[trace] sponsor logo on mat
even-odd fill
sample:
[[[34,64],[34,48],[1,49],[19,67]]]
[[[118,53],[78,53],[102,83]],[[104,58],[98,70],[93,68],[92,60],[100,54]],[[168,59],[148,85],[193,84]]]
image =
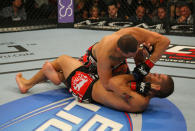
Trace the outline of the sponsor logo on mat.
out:
[[[166,51],[165,51],[160,60],[161,61],[171,62],[184,63],[194,64],[195,62],[195,46],[178,45],[177,45],[171,44]]]
[[[6,42],[4,43],[0,43],[0,59],[14,58],[21,57],[31,56],[35,54],[30,50],[30,48],[31,46],[38,45],[33,43],[29,44],[24,44],[12,42]]]
[[[67,89],[58,89],[26,97],[6,104],[0,106],[0,130],[5,131],[29,131],[33,130],[38,131],[57,131],[61,130],[68,131],[75,131],[79,130],[84,131],[90,130],[89,131],[99,130],[104,131],[116,130],[127,131],[165,131],[186,131],[186,124],[184,118],[182,114],[176,106],[166,99],[153,99],[150,103],[148,109],[144,113],[140,114],[126,113],[111,109],[98,104],[84,104],[76,102],[72,95],[68,93]]]

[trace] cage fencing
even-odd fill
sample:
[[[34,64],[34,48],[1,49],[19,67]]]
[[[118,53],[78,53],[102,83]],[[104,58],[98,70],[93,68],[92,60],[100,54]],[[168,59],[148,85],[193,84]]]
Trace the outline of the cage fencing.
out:
[[[0,8],[0,32],[21,31],[28,30],[53,28],[64,27],[68,26],[60,26],[63,25],[59,21],[59,12],[64,11],[64,13],[70,13],[69,5],[72,5],[71,9],[73,10],[74,20],[69,27],[80,28],[88,29],[105,30],[118,30],[122,28],[129,27],[140,27],[154,31],[164,34],[189,35],[195,35],[194,22],[195,15],[194,11],[194,7],[195,3],[191,0],[0,0],[1,3]],[[63,1],[66,5],[62,5]]]

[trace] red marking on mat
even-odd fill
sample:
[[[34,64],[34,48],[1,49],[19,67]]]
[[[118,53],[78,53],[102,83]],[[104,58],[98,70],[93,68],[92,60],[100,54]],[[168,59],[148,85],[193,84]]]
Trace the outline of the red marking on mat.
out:
[[[126,115],[129,122],[131,131],[133,131],[133,127],[131,119],[129,115],[127,115],[129,114],[125,112],[125,116]]]

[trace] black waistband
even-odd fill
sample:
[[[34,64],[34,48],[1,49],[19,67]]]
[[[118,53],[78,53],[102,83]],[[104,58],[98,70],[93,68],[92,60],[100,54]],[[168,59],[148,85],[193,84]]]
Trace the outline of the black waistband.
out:
[[[99,42],[96,42],[91,48],[91,50],[88,50],[89,57],[90,55],[96,63],[97,61],[96,59],[93,55],[92,51],[93,47]]]

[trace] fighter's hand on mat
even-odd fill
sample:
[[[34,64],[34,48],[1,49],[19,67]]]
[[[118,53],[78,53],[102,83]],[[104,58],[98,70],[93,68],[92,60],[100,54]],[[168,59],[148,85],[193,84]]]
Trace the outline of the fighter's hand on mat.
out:
[[[136,81],[142,81],[145,76],[150,72],[150,70],[154,65],[154,63],[149,59],[146,60],[146,61],[142,63],[135,67],[133,71],[133,75]]]
[[[151,83],[149,82],[130,82],[130,88],[134,91],[135,91],[140,94],[144,96],[145,96],[149,95],[149,91],[153,88],[151,88]]]

